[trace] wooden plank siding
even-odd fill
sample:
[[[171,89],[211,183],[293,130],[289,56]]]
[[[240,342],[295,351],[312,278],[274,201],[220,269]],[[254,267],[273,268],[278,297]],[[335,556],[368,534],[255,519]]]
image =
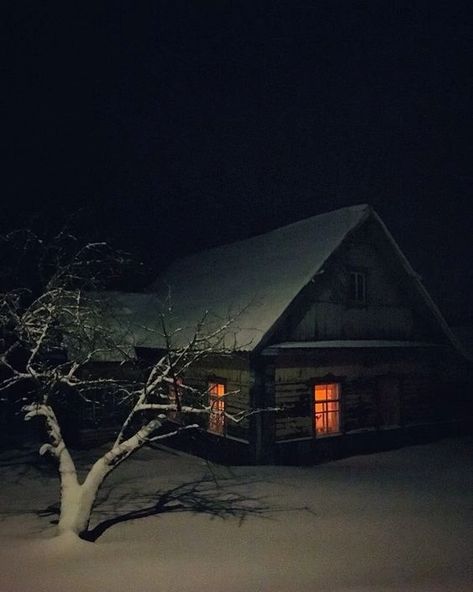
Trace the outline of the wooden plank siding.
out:
[[[439,419],[439,379],[433,368],[437,353],[415,352],[337,352],[334,361],[338,358],[337,364],[312,365],[300,355],[283,354],[275,362],[275,403],[280,409],[275,418],[275,441],[313,437],[313,386],[315,382],[336,382],[341,384],[341,433],[393,428],[421,423],[429,423]]]
[[[307,298],[298,306],[292,308],[285,325],[273,341],[298,341],[354,339],[433,340],[437,338],[444,339],[425,310],[425,305],[414,298],[410,284],[405,281],[405,273],[373,223],[367,223],[333,256],[325,269],[314,280],[307,292]],[[361,304],[349,300],[350,273],[354,270],[361,272],[366,278],[366,301]]]
[[[309,437],[313,435],[312,416],[312,407],[310,386],[305,382],[281,382],[278,375],[275,386],[276,400],[276,406],[282,410],[276,414],[275,421],[275,434],[277,440],[292,438]]]
[[[363,379],[347,380],[342,384],[342,431],[347,432],[380,427],[377,390],[378,382],[375,378],[370,379],[362,378]]]
[[[225,391],[230,393],[225,400],[225,410],[232,415],[237,415],[247,412],[250,407],[250,391],[252,384],[252,379],[247,359],[247,357],[225,357],[214,361],[208,360],[191,368],[186,377],[186,381],[199,390],[206,391],[209,381],[222,381],[225,385]],[[245,417],[242,421],[236,422],[226,419],[226,435],[247,441],[249,437],[249,419]]]
[[[415,425],[429,423],[439,419],[439,385],[434,382],[430,376],[416,376],[407,378],[403,377],[401,381],[401,403],[402,425]]]

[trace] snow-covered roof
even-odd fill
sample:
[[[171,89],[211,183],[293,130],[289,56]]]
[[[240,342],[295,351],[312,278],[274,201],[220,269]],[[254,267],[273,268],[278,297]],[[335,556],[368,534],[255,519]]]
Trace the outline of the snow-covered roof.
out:
[[[136,347],[163,348],[162,330],[160,324],[160,316],[163,310],[161,303],[154,294],[113,292],[108,292],[88,292],[83,298],[81,335],[88,335],[88,340],[76,339],[74,330],[69,331],[63,337],[64,343],[71,357],[79,357],[87,355],[93,350],[92,360],[96,362],[121,362],[128,359],[136,358]]]
[[[412,348],[439,347],[438,344],[424,342],[395,340],[322,340],[320,341],[294,342],[285,342],[272,345],[264,349],[262,353],[268,355],[275,354],[283,350],[326,349],[364,349],[395,348]]]
[[[303,288],[324,270],[324,265],[350,234],[369,218],[376,220],[422,300],[452,344],[458,347],[458,343],[427,291],[378,215],[365,203],[312,217],[255,237],[204,251],[177,261],[151,286],[151,292],[146,294],[110,293],[104,297],[107,322],[126,355],[134,356],[136,347],[165,348],[161,327],[160,313],[164,313],[167,330],[172,336],[172,346],[177,347],[187,344],[194,335],[197,327],[204,333],[210,333],[231,320],[225,331],[224,347],[249,351],[265,345],[264,340]],[[401,343],[364,342],[358,346],[353,342],[312,342],[298,347],[400,347]],[[104,351],[101,355],[108,360],[112,354]]]
[[[300,292],[323,267],[327,260],[355,228],[369,216],[371,210],[367,204],[344,208],[309,218],[252,238],[208,250],[177,261],[153,284],[152,288],[162,301],[169,295],[176,321],[181,327],[180,338],[184,341],[188,338],[205,311],[209,311],[208,323],[217,324],[229,318],[235,319],[229,332],[229,337],[239,349],[250,350],[255,348]]]

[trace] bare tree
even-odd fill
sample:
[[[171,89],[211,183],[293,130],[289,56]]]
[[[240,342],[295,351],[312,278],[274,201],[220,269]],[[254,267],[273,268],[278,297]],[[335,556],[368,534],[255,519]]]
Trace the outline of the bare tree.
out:
[[[163,347],[159,356],[147,371],[135,372],[125,378],[96,376],[90,370],[93,360],[112,350],[129,360],[128,353],[114,331],[105,312],[111,305],[99,290],[104,287],[110,278],[114,278],[127,259],[120,253],[114,253],[105,243],[95,243],[79,246],[73,237],[62,234],[47,245],[30,233],[5,237],[2,244],[11,250],[12,242],[29,263],[33,257],[39,268],[34,289],[13,285],[12,275],[2,278],[6,287],[0,295],[0,315],[2,335],[0,361],[0,394],[21,398],[25,421],[41,417],[46,428],[47,440],[40,448],[40,454],[49,454],[57,463],[61,487],[58,533],[73,533],[79,536],[87,531],[97,494],[106,477],[126,459],[148,442],[169,438],[183,430],[196,429],[199,424],[198,418],[214,412],[207,391],[198,389],[186,382],[187,371],[206,356],[229,353],[224,345],[231,318],[209,328],[205,313],[184,345],[174,346],[174,339],[178,331],[169,331],[163,313],[156,317],[158,326],[147,328],[159,332]],[[123,420],[110,447],[92,466],[83,480],[79,479],[75,462],[61,430],[58,408],[80,401],[86,404],[103,399],[104,394],[118,401],[123,413]],[[182,424],[166,430],[168,412],[186,419]],[[225,413],[228,420],[241,421],[247,414],[235,416]]]

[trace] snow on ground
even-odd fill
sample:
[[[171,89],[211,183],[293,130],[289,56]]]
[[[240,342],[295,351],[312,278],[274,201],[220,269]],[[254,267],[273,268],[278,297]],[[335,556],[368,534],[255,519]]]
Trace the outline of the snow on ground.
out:
[[[473,440],[462,437],[309,467],[227,467],[211,465],[201,459],[165,450],[144,449],[110,476],[95,514],[93,526],[134,511],[142,511],[146,516],[114,523],[94,543],[54,538],[53,510],[45,511],[56,503],[57,484],[53,470],[27,452],[4,453],[0,458],[1,487],[0,492],[0,592],[130,592],[185,592],[206,590],[212,592],[464,592],[473,590]],[[81,453],[84,461],[91,460],[91,453]]]

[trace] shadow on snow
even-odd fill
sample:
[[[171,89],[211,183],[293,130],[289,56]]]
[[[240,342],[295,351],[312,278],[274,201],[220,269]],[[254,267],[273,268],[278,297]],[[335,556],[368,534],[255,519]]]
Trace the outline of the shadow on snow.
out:
[[[178,512],[186,512],[203,514],[222,519],[232,518],[239,520],[240,524],[250,516],[269,518],[276,512],[297,511],[304,511],[313,512],[307,507],[294,508],[277,506],[266,504],[263,497],[254,497],[234,490],[257,483],[251,480],[242,481],[229,478],[216,480],[214,476],[205,475],[201,478],[180,484],[168,490],[159,490],[153,493],[142,494],[128,493],[110,503],[109,498],[112,490],[105,494],[106,498],[100,500],[100,504],[108,503],[111,511],[101,512],[106,514],[113,513],[112,517],[103,519],[80,536],[85,540],[94,542],[110,528],[117,524],[167,513]],[[36,513],[40,516],[59,516],[59,505],[52,505]],[[129,505],[132,500],[134,508],[117,514],[119,508]],[[56,518],[53,522],[58,523]]]

